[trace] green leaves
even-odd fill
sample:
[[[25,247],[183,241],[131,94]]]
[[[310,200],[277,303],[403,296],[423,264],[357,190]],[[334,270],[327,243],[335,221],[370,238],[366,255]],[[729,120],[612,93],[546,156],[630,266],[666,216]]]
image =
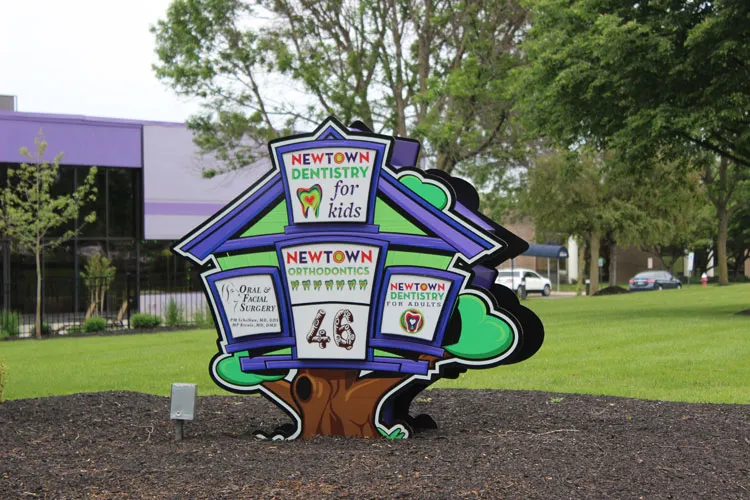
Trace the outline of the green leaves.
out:
[[[445,347],[446,351],[460,358],[474,361],[487,360],[501,355],[511,347],[514,339],[514,335],[511,327],[505,320],[491,314],[486,303],[477,296],[468,294],[460,294],[458,306],[462,324],[461,335],[458,342]]]
[[[430,184],[423,182],[420,178],[415,175],[404,175],[398,180],[404,185],[432,205],[441,210],[447,206],[448,202],[448,195],[442,188],[434,184]]]
[[[94,180],[97,168],[91,168],[88,175],[74,192],[53,196],[52,188],[59,178],[59,164],[63,157],[61,152],[50,162],[45,159],[47,144],[41,131],[34,141],[36,148],[33,154],[25,147],[20,148],[20,153],[29,160],[18,167],[8,169],[8,185],[3,188],[0,197],[2,208],[2,225],[4,233],[18,245],[35,253],[45,248],[54,248],[76,235],[76,230],[69,231],[61,236],[53,238],[48,237],[50,230],[57,228],[80,216],[81,209],[88,202],[95,199],[96,191]],[[95,213],[83,215],[84,220],[93,220]]]
[[[242,371],[240,365],[240,356],[247,356],[246,352],[241,353],[236,353],[219,361],[216,367],[216,375],[221,379],[230,385],[246,387],[255,386],[267,381],[274,381],[283,379],[285,375],[266,375],[258,373],[250,373]]]

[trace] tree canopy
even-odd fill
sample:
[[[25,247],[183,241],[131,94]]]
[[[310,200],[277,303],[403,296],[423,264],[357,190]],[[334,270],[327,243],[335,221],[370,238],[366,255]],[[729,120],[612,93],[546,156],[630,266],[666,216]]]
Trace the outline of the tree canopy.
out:
[[[158,77],[179,94],[200,98],[203,111],[189,120],[200,148],[221,158],[228,169],[242,168],[264,153],[260,147],[266,140],[319,123],[323,117],[333,114],[347,124],[358,119],[377,132],[419,138],[434,166],[446,172],[492,163],[511,154],[515,135],[510,118],[510,101],[505,90],[509,71],[520,63],[516,42],[527,25],[526,11],[514,0],[329,0],[297,2],[289,0],[173,0],[164,19],[151,29],[156,37],[158,61],[154,68]]]
[[[524,109],[533,124],[564,143],[573,144],[583,140],[650,157],[665,146],[686,143],[718,154],[742,165],[750,166],[750,116],[750,4],[743,0],[717,0],[702,2],[663,0],[624,2],[620,0],[530,0],[533,25],[523,46],[530,63],[520,74],[519,88],[525,96]]]
[[[529,0],[533,26],[522,46],[528,57],[528,65],[519,70],[517,88],[521,101],[520,107],[530,126],[565,146],[574,147],[584,143],[597,148],[616,151],[635,169],[655,164],[654,159],[667,155],[687,158],[684,163],[701,172],[706,195],[715,208],[718,229],[716,244],[721,283],[728,283],[726,246],[728,221],[733,212],[749,200],[737,200],[737,186],[750,179],[750,3],[743,0],[717,0],[702,2],[663,0],[624,2],[617,0]]]

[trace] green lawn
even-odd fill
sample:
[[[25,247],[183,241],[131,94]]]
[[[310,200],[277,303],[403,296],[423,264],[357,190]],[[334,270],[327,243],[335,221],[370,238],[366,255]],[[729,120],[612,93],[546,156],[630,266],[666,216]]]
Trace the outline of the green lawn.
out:
[[[520,364],[487,370],[471,370],[456,380],[442,380],[436,387],[524,389],[576,393],[602,394],[664,400],[750,404],[750,316],[735,316],[735,312],[750,307],[750,284],[725,287],[686,287],[681,290],[603,297],[552,299],[533,298],[524,302],[544,320],[546,331],[545,345],[533,358]],[[199,394],[226,394],[210,381],[207,371],[208,362],[216,350],[215,332],[204,330],[172,333],[83,338],[64,338],[41,341],[0,342],[0,359],[6,363],[8,371],[5,399],[13,399],[109,390],[127,390],[167,395],[172,382],[191,382],[199,384]]]
[[[539,315],[545,325],[545,342],[538,354],[523,363],[481,371],[469,371],[457,380],[442,380],[436,387],[501,388],[612,395],[650,399],[699,402],[750,403],[750,317],[733,314],[750,306],[750,285],[738,284],[727,287],[712,286],[705,288],[695,285],[678,290],[598,297],[578,297],[563,299],[529,299],[524,303]]]

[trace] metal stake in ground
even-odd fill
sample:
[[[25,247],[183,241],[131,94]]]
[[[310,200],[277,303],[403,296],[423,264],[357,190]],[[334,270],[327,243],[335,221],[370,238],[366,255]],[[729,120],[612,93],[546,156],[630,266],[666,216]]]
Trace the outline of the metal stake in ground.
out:
[[[194,420],[197,395],[197,385],[186,383],[173,383],[171,387],[171,395],[170,418],[174,420],[175,430],[175,439],[178,441],[183,439],[184,435],[184,424],[185,420]]]

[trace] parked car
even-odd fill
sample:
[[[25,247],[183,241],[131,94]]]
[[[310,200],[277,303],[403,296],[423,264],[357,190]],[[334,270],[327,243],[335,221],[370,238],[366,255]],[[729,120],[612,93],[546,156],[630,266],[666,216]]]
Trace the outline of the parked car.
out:
[[[496,283],[505,286],[509,288],[518,294],[520,290],[521,285],[525,283],[526,293],[540,293],[544,296],[549,296],[551,292],[551,281],[531,270],[520,268],[516,268],[513,270],[499,270],[498,275],[496,279]]]
[[[636,274],[633,278],[629,280],[629,291],[661,290],[671,288],[676,289],[681,289],[681,282],[669,272],[665,271],[647,271]]]

